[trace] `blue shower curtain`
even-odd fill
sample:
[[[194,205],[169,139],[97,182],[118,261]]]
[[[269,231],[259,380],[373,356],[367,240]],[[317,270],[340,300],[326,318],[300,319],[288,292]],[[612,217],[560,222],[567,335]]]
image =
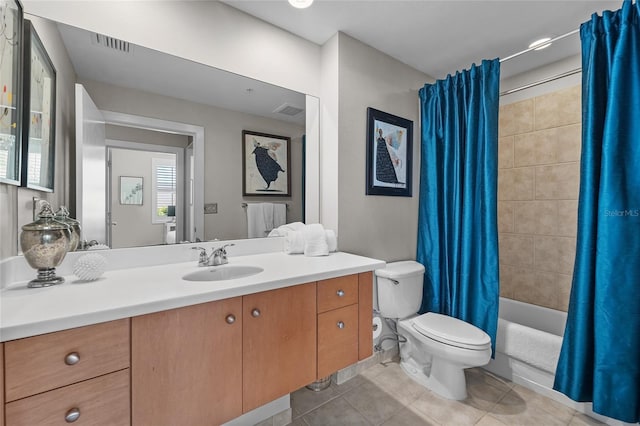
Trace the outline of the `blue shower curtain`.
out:
[[[482,329],[491,337],[494,354],[498,312],[499,280],[497,222],[497,156],[500,64],[497,60],[484,60],[480,66],[473,65],[471,69],[424,86],[420,91],[422,132],[420,193],[418,229],[417,260],[425,266],[424,293],[421,310],[445,314],[464,320]]]
[[[583,113],[581,179],[578,213],[578,229],[577,250],[567,324],[553,388],[578,401],[592,401],[594,412],[635,424],[640,421],[640,4],[625,1],[621,10],[603,13],[602,17],[595,15],[581,26],[583,69]]]

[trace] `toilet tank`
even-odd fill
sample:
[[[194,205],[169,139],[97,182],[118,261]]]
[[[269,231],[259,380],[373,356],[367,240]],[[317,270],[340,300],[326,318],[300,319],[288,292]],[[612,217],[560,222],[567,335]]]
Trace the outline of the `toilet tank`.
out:
[[[378,306],[381,316],[388,318],[406,318],[418,312],[422,302],[424,266],[418,262],[412,261],[400,261],[386,264],[386,268],[375,270]]]

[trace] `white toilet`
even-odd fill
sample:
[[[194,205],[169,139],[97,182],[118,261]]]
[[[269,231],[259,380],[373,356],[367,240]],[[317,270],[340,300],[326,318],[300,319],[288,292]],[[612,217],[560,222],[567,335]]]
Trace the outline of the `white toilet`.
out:
[[[483,330],[456,318],[434,313],[417,314],[422,301],[424,266],[414,261],[387,263],[386,268],[375,270],[377,289],[377,304],[382,317],[398,319],[398,333],[408,340],[400,343],[401,368],[414,380],[436,393],[448,399],[461,400],[467,397],[464,369],[485,365],[489,362],[491,355],[491,339]]]

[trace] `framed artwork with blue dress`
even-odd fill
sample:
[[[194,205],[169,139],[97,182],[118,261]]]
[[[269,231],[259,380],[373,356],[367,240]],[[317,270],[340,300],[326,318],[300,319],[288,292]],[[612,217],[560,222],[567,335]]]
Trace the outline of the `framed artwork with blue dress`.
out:
[[[404,196],[412,197],[412,159],[413,121],[383,112],[373,108],[368,108],[367,112],[366,179],[366,195]]]

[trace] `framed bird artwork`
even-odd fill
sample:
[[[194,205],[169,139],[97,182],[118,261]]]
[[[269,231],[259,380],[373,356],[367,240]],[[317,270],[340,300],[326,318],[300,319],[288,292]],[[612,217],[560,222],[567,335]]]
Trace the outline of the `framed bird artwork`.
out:
[[[243,163],[243,196],[267,196],[290,197],[291,180],[290,169],[291,165],[290,154],[290,138],[286,137],[244,130],[242,134],[243,143],[242,147]]]

